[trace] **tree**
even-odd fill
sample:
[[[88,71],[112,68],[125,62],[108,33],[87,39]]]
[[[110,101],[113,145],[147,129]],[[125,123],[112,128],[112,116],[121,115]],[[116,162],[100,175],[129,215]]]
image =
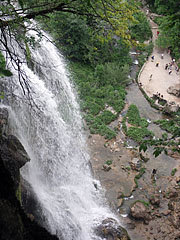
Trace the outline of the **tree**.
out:
[[[29,45],[35,46],[36,42],[34,37],[27,34],[30,29],[30,25],[27,25],[31,19],[36,19],[41,16],[41,18],[49,18],[51,13],[64,12],[62,13],[72,14],[85,17],[88,24],[92,26],[92,28],[99,38],[108,40],[114,35],[119,35],[127,44],[131,43],[130,33],[128,29],[129,25],[135,19],[132,15],[136,8],[132,0],[123,1],[123,0],[72,0],[30,0],[32,1],[24,0],[2,0],[0,8],[0,26],[1,34],[0,45],[1,49],[0,50],[4,52],[5,58],[9,58],[14,68],[18,71],[19,81],[23,90],[24,94],[30,94],[30,89],[25,72],[21,71],[21,64],[30,58],[30,52]],[[18,44],[24,51],[26,58],[19,56],[14,47],[14,43]],[[43,35],[37,25],[31,26],[37,33],[40,40]]]

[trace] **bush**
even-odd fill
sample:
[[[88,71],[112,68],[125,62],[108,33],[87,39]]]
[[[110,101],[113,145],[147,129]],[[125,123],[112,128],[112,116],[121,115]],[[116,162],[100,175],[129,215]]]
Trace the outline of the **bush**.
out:
[[[171,172],[171,176],[174,176],[177,171],[177,168],[174,168]]]
[[[152,33],[151,28],[147,19],[144,13],[140,11],[135,14],[134,15],[135,18],[138,22],[135,24],[134,24],[130,27],[131,35],[133,39],[137,40],[142,43],[146,40],[147,40],[152,37]]]
[[[153,133],[146,128],[130,127],[127,132],[127,136],[128,136],[135,141],[139,143],[141,143],[144,138],[147,137],[152,137],[153,135]]]
[[[128,121],[127,119],[128,123],[129,123],[136,126],[140,126],[141,120],[139,113],[139,111],[136,105],[132,104],[131,104],[128,109],[127,114],[127,116],[126,114]]]

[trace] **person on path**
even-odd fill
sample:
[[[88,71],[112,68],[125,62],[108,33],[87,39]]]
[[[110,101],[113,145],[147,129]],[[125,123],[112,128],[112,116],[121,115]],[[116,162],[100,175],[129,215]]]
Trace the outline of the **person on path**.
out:
[[[165,58],[164,57],[164,54],[161,54],[161,59]]]
[[[172,72],[172,71],[170,68],[169,72],[169,76]]]
[[[156,181],[156,176],[155,176],[157,172],[157,169],[153,169],[152,171],[151,178],[153,181]]]
[[[151,57],[153,63],[154,60],[154,56]]]
[[[168,64],[165,65],[165,70],[169,69],[168,68]]]
[[[152,80],[152,76],[153,76],[151,73],[149,80],[150,82]]]
[[[160,66],[159,65],[159,62],[156,62],[156,67]]]

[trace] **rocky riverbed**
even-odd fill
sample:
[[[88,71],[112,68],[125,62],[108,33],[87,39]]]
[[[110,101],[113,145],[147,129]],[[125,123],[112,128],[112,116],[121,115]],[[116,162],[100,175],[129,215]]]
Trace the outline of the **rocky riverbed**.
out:
[[[176,155],[171,156],[162,155],[156,158],[153,157],[151,148],[146,154],[139,153],[138,148],[128,146],[125,143],[127,140],[123,133],[120,131],[116,139],[109,141],[105,140],[102,136],[96,135],[89,135],[88,143],[89,145],[92,158],[91,159],[92,166],[95,177],[100,180],[101,184],[105,190],[106,197],[111,207],[119,217],[122,224],[127,230],[132,240],[143,240],[180,239],[180,162],[180,156]],[[171,175],[174,168],[177,170],[173,177]],[[153,177],[152,172],[153,169],[157,169],[156,173]],[[121,118],[116,122],[117,126],[120,124]]]

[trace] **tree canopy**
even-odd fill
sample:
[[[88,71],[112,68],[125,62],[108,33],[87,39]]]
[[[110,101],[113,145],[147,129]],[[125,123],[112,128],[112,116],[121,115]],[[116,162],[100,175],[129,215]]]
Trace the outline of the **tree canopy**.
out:
[[[1,36],[0,41],[0,51],[5,53],[5,58],[9,58],[12,63],[14,68],[19,72],[19,81],[25,94],[27,89],[29,93],[29,88],[25,73],[21,72],[21,64],[29,58],[30,58],[30,51],[29,46],[35,46],[36,41],[34,36],[28,36],[28,31],[32,29],[37,32],[37,35],[41,40],[42,34],[37,25],[33,26],[29,24],[32,19],[37,19],[40,17],[44,19],[51,19],[52,14],[61,13],[72,15],[79,17],[83,17],[96,35],[96,37],[103,41],[107,41],[115,35],[119,36],[124,40],[126,44],[131,44],[133,41],[130,35],[129,27],[135,20],[132,14],[137,10],[133,0],[119,0],[115,1],[111,0],[42,0],[2,0],[0,7],[0,32]],[[15,50],[14,43],[15,41],[24,51],[26,58],[22,59],[22,56],[18,56],[18,54]],[[2,65],[0,68],[0,73],[7,76],[11,73]],[[62,21],[66,21],[65,17]]]

